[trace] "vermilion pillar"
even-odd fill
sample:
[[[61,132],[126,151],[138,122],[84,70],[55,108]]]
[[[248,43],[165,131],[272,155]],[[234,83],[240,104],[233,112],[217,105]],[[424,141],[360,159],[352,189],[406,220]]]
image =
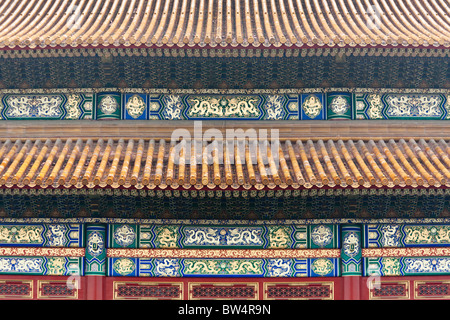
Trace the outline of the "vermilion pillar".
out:
[[[106,273],[106,225],[86,225],[86,240],[85,265],[86,287],[86,300],[103,300],[104,289]]]
[[[341,241],[342,245],[341,252],[341,268],[343,280],[343,300],[360,300],[361,296],[360,291],[361,293],[360,287],[362,275],[362,265],[361,242],[361,227],[358,225],[343,225],[341,231]]]

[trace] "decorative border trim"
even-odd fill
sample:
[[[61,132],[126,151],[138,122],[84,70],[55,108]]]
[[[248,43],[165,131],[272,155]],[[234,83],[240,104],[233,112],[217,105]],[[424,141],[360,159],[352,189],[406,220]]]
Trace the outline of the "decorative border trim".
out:
[[[263,259],[268,258],[290,258],[294,259],[301,258],[339,258],[341,249],[254,249],[240,249],[236,250],[232,249],[107,249],[107,258],[119,258],[123,257],[130,258],[236,258],[259,258]]]
[[[85,248],[57,248],[23,247],[0,247],[0,256],[14,256],[45,257],[85,257]]]
[[[414,47],[405,48],[397,47],[389,48],[365,47],[358,46],[354,47],[334,48],[327,47],[307,48],[284,48],[280,49],[272,48],[220,48],[216,49],[212,48],[196,48],[192,49],[164,47],[160,48],[136,47],[120,48],[107,48],[103,47],[95,48],[78,48],[38,49],[0,50],[0,58],[33,58],[56,57],[88,57],[118,55],[131,57],[136,56],[165,57],[226,57],[286,57],[327,56],[327,55],[334,56],[351,55],[356,56],[389,56],[412,57],[445,57],[450,55],[450,50],[444,47],[440,48],[433,48],[429,47],[421,48]]]
[[[325,88],[271,89],[187,89],[121,88],[68,89],[0,89],[0,118],[6,120],[97,120],[106,119],[140,121],[151,120],[205,120],[209,121],[232,120],[293,120],[302,121],[335,119],[346,120],[441,120],[450,119],[450,89],[428,89],[424,88],[404,89],[376,88]],[[405,103],[409,107],[404,110],[398,106]],[[47,100],[57,100],[56,104]],[[422,100],[416,102],[418,95]],[[400,97],[407,102],[399,101]],[[223,111],[222,107],[226,108],[227,112]]]
[[[398,94],[421,93],[450,94],[450,89],[438,88],[359,88],[341,87],[299,88],[263,89],[177,89],[155,88],[130,88],[108,87],[102,87],[100,88],[57,88],[9,89],[0,89],[0,94],[63,94],[76,93],[83,94],[106,93],[119,93],[123,94],[127,93],[146,94],[170,94],[174,95],[195,94],[215,95],[254,94],[298,94],[339,92],[340,93],[353,93],[358,94],[371,93],[386,94],[384,93]]]
[[[366,258],[371,257],[434,257],[432,256],[441,257],[450,256],[450,247],[427,247],[413,248],[409,247],[407,248],[368,248],[362,249],[362,256]]]
[[[293,224],[302,225],[333,224],[450,224],[450,218],[387,218],[375,219],[353,218],[308,219],[294,219],[272,220],[212,220],[202,219],[198,220],[178,219],[155,219],[111,218],[0,218],[0,223],[63,223],[116,224],[147,224],[166,225],[170,224],[189,225],[244,225],[248,226],[259,225],[289,225]]]

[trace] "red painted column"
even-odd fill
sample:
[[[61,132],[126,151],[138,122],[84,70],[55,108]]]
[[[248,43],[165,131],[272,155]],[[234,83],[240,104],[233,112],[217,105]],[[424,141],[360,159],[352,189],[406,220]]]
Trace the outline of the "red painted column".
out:
[[[106,281],[105,276],[99,275],[88,275],[90,276],[85,276],[85,284],[86,300],[103,300],[106,298],[104,294],[105,290]]]
[[[343,300],[361,300],[361,285],[363,285],[361,282],[363,277],[359,276],[344,276],[343,279]]]

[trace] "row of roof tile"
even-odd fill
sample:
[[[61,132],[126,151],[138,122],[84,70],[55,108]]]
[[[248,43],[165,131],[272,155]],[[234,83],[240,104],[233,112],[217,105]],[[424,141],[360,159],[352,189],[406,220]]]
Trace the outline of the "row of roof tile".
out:
[[[179,143],[141,139],[97,140],[43,140],[6,140],[0,146],[0,185],[10,187],[102,187],[109,186],[113,187],[184,188],[235,188],[294,187],[379,187],[412,186],[437,187],[450,185],[450,151],[449,142],[444,140],[376,140],[363,141],[323,140],[297,140],[271,144],[249,140],[221,143],[217,141],[210,143]]]
[[[0,48],[27,48],[63,46],[118,46],[122,45],[212,47],[218,46],[269,47],[312,45],[325,46],[356,46],[360,45],[381,46],[450,46],[450,6],[447,0],[406,1],[368,0],[182,0],[30,0],[26,1],[6,0],[0,4]]]

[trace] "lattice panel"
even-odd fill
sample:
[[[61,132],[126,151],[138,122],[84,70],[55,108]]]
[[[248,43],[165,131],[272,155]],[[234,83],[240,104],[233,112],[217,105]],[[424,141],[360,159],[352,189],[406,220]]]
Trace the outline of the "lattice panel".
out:
[[[114,282],[114,299],[167,299],[171,300],[178,299],[182,299],[182,284],[180,283],[173,284],[155,283],[146,283],[142,282],[138,283],[120,282]]]
[[[410,297],[409,282],[405,281],[399,282],[372,282],[370,288],[370,299],[409,299]]]
[[[304,283],[292,285],[290,284],[282,284],[268,283],[264,284],[264,299],[279,300],[291,299],[294,300],[334,300],[334,292],[333,283],[329,282],[324,283]]]
[[[38,298],[45,299],[78,299],[78,293],[79,283],[69,283],[66,281],[60,281],[54,280],[56,281],[38,281],[38,285],[39,289],[38,294]]]
[[[33,295],[33,284],[31,280],[15,281],[0,280],[0,299],[31,299]]]
[[[190,283],[189,288],[189,299],[193,300],[198,299],[234,299],[232,300],[239,299],[251,300],[258,299],[258,283],[252,284],[204,284]]]
[[[450,281],[429,282],[421,281],[414,281],[415,290],[414,294],[416,299],[450,299]]]

